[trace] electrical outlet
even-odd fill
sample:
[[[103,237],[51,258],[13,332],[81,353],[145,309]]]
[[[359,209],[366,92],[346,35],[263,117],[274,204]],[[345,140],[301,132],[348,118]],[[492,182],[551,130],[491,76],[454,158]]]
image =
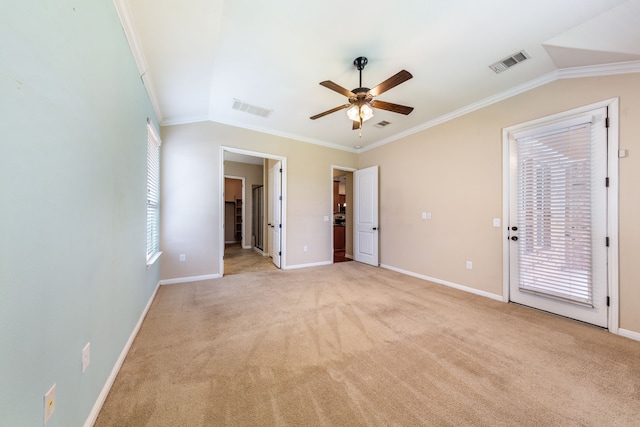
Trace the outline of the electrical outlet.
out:
[[[185,255],[184,253],[179,255],[179,261],[181,262],[185,262],[186,260],[186,253]]]
[[[423,219],[427,219],[427,212],[422,212],[421,217]]]
[[[56,403],[55,405],[56,395],[56,385],[54,384],[44,396],[44,423],[46,424],[55,411]]]
[[[473,269],[473,265],[472,261],[466,261],[466,268],[470,270]]]
[[[82,351],[82,373],[85,373],[90,363],[90,342],[85,345],[85,346]]]

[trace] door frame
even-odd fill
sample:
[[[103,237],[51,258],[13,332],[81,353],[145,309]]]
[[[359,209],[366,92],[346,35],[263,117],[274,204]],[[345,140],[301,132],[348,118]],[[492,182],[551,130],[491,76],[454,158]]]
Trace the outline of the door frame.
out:
[[[533,120],[504,128],[502,133],[503,151],[503,263],[503,302],[510,302],[510,246],[509,235],[511,192],[510,183],[510,174],[511,166],[509,143],[510,135],[526,128],[535,127],[567,116],[580,114],[604,107],[608,108],[609,126],[607,130],[608,145],[607,150],[607,175],[609,179],[609,190],[607,196],[607,234],[609,238],[609,247],[607,251],[607,256],[608,272],[607,270],[609,304],[608,311],[608,330],[613,333],[618,334],[619,326],[619,247],[618,222],[619,198],[618,194],[619,176],[619,162],[618,158],[619,140],[619,98],[612,98],[607,100]]]
[[[334,172],[336,170],[354,173],[359,169],[335,165],[331,165],[330,172],[330,198],[331,208],[329,212],[331,213],[330,220],[330,253],[329,258],[332,264],[334,263],[334,246],[333,219],[334,213],[333,209],[335,205],[333,190]],[[352,243],[355,236],[355,231],[352,223],[351,225],[352,233]],[[353,199],[353,181],[350,189]],[[355,206],[347,207],[353,210]],[[351,253],[352,257],[355,256]]]
[[[286,210],[287,202],[287,158],[277,155],[225,146],[220,146],[219,157],[219,195],[218,202],[219,206],[218,213],[220,219],[218,231],[219,235],[219,271],[220,277],[224,277],[224,185],[224,153],[227,152],[241,154],[249,156],[281,161],[283,171],[282,174],[282,206],[281,219],[282,223],[281,240],[281,269],[285,270],[287,265],[286,258],[286,231],[287,223],[286,219],[287,209]],[[245,226],[243,217],[243,228]]]

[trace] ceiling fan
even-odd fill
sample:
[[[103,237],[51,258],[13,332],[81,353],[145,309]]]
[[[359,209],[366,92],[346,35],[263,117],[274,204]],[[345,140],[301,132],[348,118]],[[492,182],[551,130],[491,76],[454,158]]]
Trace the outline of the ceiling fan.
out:
[[[329,80],[318,83],[349,98],[347,103],[311,117],[309,118],[314,120],[340,110],[347,109],[347,115],[353,122],[352,130],[362,129],[363,122],[369,119],[373,116],[373,109],[376,108],[406,115],[410,114],[414,110],[412,107],[376,100],[373,98],[412,78],[412,74],[405,70],[399,72],[381,83],[372,89],[362,87],[362,71],[369,61],[366,57],[359,57],[354,60],[353,65],[359,70],[360,76],[360,87],[350,91],[339,85]]]

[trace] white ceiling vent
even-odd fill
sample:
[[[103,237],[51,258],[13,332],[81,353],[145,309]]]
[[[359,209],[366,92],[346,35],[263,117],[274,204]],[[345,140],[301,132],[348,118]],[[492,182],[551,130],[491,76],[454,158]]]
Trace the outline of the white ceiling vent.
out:
[[[249,104],[235,98],[232,107],[233,109],[260,116],[266,118],[274,111],[268,109]]]
[[[384,120],[380,122],[374,125],[374,126],[378,128],[382,128],[390,124],[390,122]]]
[[[517,64],[526,60],[531,57],[523,50],[516,53],[506,58],[505,58],[498,62],[489,66],[495,73],[500,73]]]

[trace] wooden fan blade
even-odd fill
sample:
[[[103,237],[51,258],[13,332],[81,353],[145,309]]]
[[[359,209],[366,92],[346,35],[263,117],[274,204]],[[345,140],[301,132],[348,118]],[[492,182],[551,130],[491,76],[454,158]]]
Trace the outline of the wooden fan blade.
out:
[[[377,96],[406,81],[412,78],[412,74],[405,70],[402,70],[393,76],[389,78],[372,89],[368,92],[373,96]]]
[[[361,127],[361,123],[358,121],[352,121],[353,125],[352,126],[352,130],[359,130]]]
[[[339,106],[319,114],[310,117],[311,121],[316,119],[327,115],[340,110],[348,108],[351,104],[345,104],[340,106]]]
[[[347,97],[352,97],[356,95],[354,93],[339,85],[331,81],[327,80],[319,83],[321,85],[337,92]]]
[[[415,108],[402,105],[387,102],[378,100],[371,101],[371,106],[374,108],[385,110],[406,115],[410,114]]]

